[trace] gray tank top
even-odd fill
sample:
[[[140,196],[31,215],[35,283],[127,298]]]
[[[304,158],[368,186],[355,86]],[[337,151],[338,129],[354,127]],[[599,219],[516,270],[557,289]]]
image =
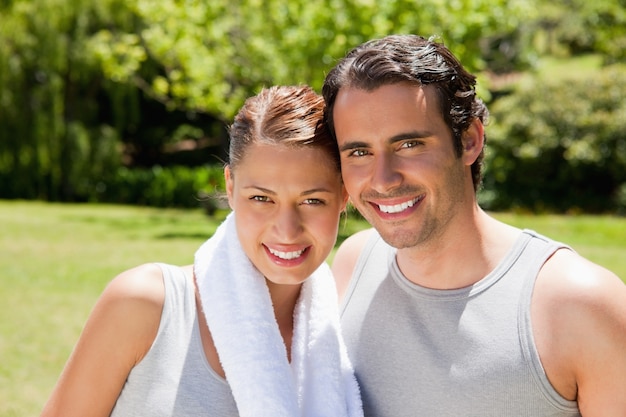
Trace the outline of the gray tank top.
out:
[[[472,286],[451,290],[434,290],[414,285],[401,274],[395,259],[395,251],[376,234],[362,251],[342,307],[342,327],[349,354],[361,387],[365,415],[371,417],[504,417],[569,417],[580,416],[576,403],[565,399],[556,392],[545,375],[534,343],[530,317],[530,302],[535,278],[542,265],[558,249],[564,246],[525,229],[507,255],[491,273]]]
[[[171,265],[159,264],[162,269],[165,288],[165,299],[158,333],[150,350],[140,363],[133,368],[129,375],[112,413],[112,417],[188,417],[192,416],[215,417],[238,416],[236,405],[228,383],[213,371],[205,356],[200,336],[196,308],[193,282],[190,277],[186,277],[182,269]]]

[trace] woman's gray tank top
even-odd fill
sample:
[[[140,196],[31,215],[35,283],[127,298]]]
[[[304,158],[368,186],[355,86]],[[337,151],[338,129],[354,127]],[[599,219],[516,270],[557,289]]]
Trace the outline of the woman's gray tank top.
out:
[[[387,417],[545,417],[569,417],[580,416],[576,403],[563,398],[553,389],[544,372],[534,343],[530,315],[530,301],[536,276],[544,262],[558,249],[564,246],[526,229],[499,265],[487,276],[470,287],[452,290],[436,290],[420,287],[407,280],[400,271],[395,260],[395,250],[382,241],[378,234],[368,242],[359,259],[342,307],[342,326],[345,339],[361,388],[366,416]]]
[[[226,381],[213,371],[206,358],[201,341],[197,316],[193,282],[186,276],[181,268],[169,265],[159,264],[162,269],[165,288],[165,299],[158,333],[150,350],[140,363],[133,368],[129,375],[112,413],[111,417],[171,417],[176,416],[185,417],[196,416],[217,417],[238,416],[237,409],[229,386]]]

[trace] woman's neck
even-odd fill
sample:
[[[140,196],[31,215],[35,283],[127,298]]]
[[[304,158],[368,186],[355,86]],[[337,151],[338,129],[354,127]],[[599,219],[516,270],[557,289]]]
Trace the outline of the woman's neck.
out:
[[[276,320],[287,351],[289,360],[291,360],[291,343],[293,335],[293,328],[294,310],[300,293],[301,285],[286,285],[276,284],[266,280],[270,294]]]

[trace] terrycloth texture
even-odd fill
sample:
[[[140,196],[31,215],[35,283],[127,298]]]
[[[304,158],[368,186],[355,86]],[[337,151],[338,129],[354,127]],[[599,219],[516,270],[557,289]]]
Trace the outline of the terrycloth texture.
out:
[[[241,417],[257,416],[280,417],[324,417],[363,416],[357,384],[340,334],[336,291],[330,270],[325,263],[304,282],[294,313],[294,330],[291,353],[292,363],[288,362],[286,349],[277,325],[265,279],[246,256],[237,237],[234,213],[231,213],[212,237],[199,248],[195,255],[194,268],[202,305],[211,334]]]

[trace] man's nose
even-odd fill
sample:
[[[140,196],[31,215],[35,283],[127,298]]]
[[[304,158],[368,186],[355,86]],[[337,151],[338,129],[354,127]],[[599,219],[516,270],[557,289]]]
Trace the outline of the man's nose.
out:
[[[371,179],[371,188],[381,193],[383,193],[400,185],[402,181],[402,176],[398,169],[396,160],[393,155],[387,154],[377,155],[374,160],[372,168]]]

